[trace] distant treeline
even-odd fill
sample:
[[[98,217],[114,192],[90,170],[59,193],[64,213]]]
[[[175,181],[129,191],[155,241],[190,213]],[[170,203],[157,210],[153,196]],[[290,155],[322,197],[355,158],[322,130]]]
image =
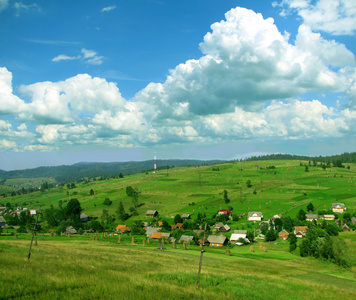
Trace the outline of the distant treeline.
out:
[[[104,163],[78,163],[73,165],[69,165],[46,167],[41,167],[30,169],[7,171],[0,172],[0,181],[4,182],[8,179],[21,178],[38,178],[43,177],[50,178],[54,178],[57,183],[67,183],[84,181],[87,178],[104,178],[117,177],[121,174],[126,175],[149,171],[153,171],[153,160],[146,161],[140,161]],[[173,167],[193,166],[210,165],[221,163],[225,161],[212,160],[208,161],[196,160],[157,160],[157,170],[166,170]]]
[[[260,156],[255,156],[245,159],[245,161],[249,161],[270,160],[294,160],[311,161],[315,161],[321,163],[325,163],[336,164],[336,162],[347,163],[351,163],[356,162],[356,152],[351,152],[353,153],[344,153],[339,155],[325,156],[313,156],[315,157],[309,156],[294,155],[286,154],[272,154]]]

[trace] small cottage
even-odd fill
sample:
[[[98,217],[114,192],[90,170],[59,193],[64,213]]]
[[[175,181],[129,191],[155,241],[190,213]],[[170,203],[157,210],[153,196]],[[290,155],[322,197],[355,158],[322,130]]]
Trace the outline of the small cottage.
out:
[[[152,237],[153,233],[157,232],[162,228],[160,227],[154,227],[150,226],[146,228],[146,237]]]
[[[248,215],[248,221],[262,221],[263,217],[263,216],[262,212],[249,212]]]
[[[280,232],[279,233],[279,238],[283,240],[287,240],[289,236],[289,233],[284,229]]]
[[[215,235],[209,235],[208,239],[208,243],[209,241],[211,247],[220,247],[224,246],[227,242],[227,238],[224,235],[220,234],[219,236]]]
[[[296,226],[294,229],[294,234],[295,234],[297,238],[304,238],[308,229],[308,227],[306,226]]]
[[[74,234],[77,234],[77,232],[75,228],[71,226],[70,226],[66,228],[65,234],[72,234],[70,235]]]
[[[146,217],[154,217],[158,215],[158,212],[155,210],[147,210],[146,213]]]
[[[185,220],[189,220],[191,216],[189,215],[191,214],[182,214],[182,219]]]
[[[131,232],[131,230],[125,225],[118,225],[116,228],[115,233],[122,234],[127,234]]]
[[[318,215],[316,214],[306,214],[306,221],[317,221],[318,219]]]
[[[214,231],[223,232],[227,232],[231,230],[229,229],[231,229],[229,225],[225,224],[224,226],[224,224],[220,222],[221,223],[216,224],[214,227]]]
[[[335,215],[330,214],[326,214],[319,217],[322,219],[325,220],[335,220]]]
[[[6,221],[3,216],[0,216],[0,228],[4,227],[6,225]]]
[[[189,242],[194,241],[194,236],[182,235],[179,240],[180,243],[186,242],[187,243],[191,243]]]
[[[333,203],[332,206],[332,211],[336,213],[344,213],[346,210],[345,204],[343,203]]]

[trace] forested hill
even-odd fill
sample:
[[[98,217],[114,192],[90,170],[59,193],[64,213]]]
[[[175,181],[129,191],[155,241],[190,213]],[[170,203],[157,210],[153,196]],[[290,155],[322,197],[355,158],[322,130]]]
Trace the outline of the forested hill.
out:
[[[15,178],[32,178],[49,177],[54,178],[57,183],[65,183],[81,181],[85,178],[102,177],[107,178],[113,176],[119,176],[120,174],[127,175],[147,171],[153,171],[153,160],[149,160],[147,161],[115,162],[111,163],[89,163],[85,162],[69,165],[46,167],[40,167],[31,169],[8,171],[0,172],[0,177],[2,181]],[[157,160],[157,170],[175,167],[190,166],[211,165],[225,162],[221,160],[212,160],[208,161],[196,160]]]
[[[308,156],[293,155],[287,154],[274,154],[259,156],[249,157],[251,158],[246,159],[247,161],[268,160],[296,160],[311,161],[315,161],[325,163],[333,163],[338,161],[342,163],[349,163],[356,162],[356,152],[351,152],[353,153],[345,153],[337,155],[327,156],[314,156],[316,157]]]

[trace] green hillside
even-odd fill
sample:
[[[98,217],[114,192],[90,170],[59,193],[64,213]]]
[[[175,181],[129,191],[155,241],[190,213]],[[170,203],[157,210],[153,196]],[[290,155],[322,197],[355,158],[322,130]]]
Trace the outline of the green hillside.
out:
[[[307,210],[307,204],[312,203],[317,211],[330,209],[333,202],[343,202],[352,214],[356,211],[356,164],[345,164],[345,168],[312,166],[308,161],[279,161],[233,162],[209,166],[194,166],[161,170],[156,173],[145,172],[119,178],[90,181],[0,199],[3,205],[18,205],[29,208],[40,208],[44,211],[52,205],[56,208],[76,198],[86,214],[100,221],[104,209],[116,218],[111,227],[106,229],[107,233],[92,233],[68,237],[49,234],[47,222],[42,222],[42,231],[35,237],[38,244],[33,246],[31,260],[27,260],[31,234],[16,232],[12,228],[0,235],[0,272],[2,279],[0,290],[3,299],[96,299],[104,297],[108,299],[215,299],[219,297],[234,299],[350,299],[356,298],[356,231],[344,232],[333,238],[333,245],[343,244],[341,256],[347,258],[348,267],[342,268],[327,260],[299,256],[302,240],[298,239],[298,248],[290,254],[288,241],[278,240],[270,243],[258,238],[249,246],[238,247],[231,245],[219,248],[205,247],[200,287],[196,288],[197,275],[201,250],[198,245],[189,245],[186,249],[179,243],[174,247],[167,242],[159,252],[160,242],[148,238],[144,235],[115,235],[111,233],[118,224],[134,225],[138,220],[155,222],[165,220],[173,226],[175,214],[190,213],[194,222],[200,213],[211,219],[221,208],[232,209],[233,219],[227,221],[232,230],[226,236],[236,229],[258,229],[258,223],[247,222],[246,215],[238,220],[234,216],[246,214],[250,211],[262,211],[265,221],[277,213],[294,218],[300,209]],[[137,213],[124,222],[117,220],[116,212],[121,201],[129,214],[134,201],[125,193],[128,185],[138,192],[138,202]],[[146,218],[145,212],[151,209],[160,212],[157,218]],[[108,206],[102,203],[109,198],[112,204]],[[225,204],[224,190],[230,202]]]
[[[127,186],[131,186],[139,192],[138,202],[142,204],[137,210],[139,215],[129,219],[129,223],[137,219],[145,218],[144,213],[149,209],[157,210],[161,217],[168,216],[173,216],[178,213],[188,213],[194,216],[199,213],[214,214],[221,208],[226,208],[223,197],[224,190],[228,191],[229,204],[233,209],[232,214],[241,214],[256,210],[262,211],[266,219],[276,214],[282,213],[294,216],[301,207],[305,210],[308,203],[312,202],[316,209],[330,209],[332,202],[344,202],[350,212],[355,212],[356,188],[356,171],[355,164],[345,164],[346,168],[328,168],[324,170],[320,167],[309,166],[309,171],[305,172],[305,162],[289,161],[261,161],[257,162],[236,162],[210,166],[186,167],[163,170],[156,173],[145,172],[119,178],[93,181],[85,183],[76,184],[76,188],[70,189],[65,186],[32,193],[3,198],[2,203],[8,202],[30,208],[47,208],[51,205],[57,206],[59,201],[68,201],[73,198],[78,199],[85,213],[93,217],[100,217],[103,209],[107,209],[111,213],[115,213],[121,200],[126,210],[133,206],[132,198],[128,197],[125,190]],[[106,198],[110,198],[112,205],[108,206],[102,204]],[[247,180],[251,181],[251,187],[247,187]],[[90,190],[94,190],[94,195],[90,195]]]

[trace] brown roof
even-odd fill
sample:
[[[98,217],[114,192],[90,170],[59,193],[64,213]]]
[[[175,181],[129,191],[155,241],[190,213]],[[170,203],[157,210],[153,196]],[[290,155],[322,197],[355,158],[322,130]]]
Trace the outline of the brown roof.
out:
[[[130,230],[126,225],[118,225],[116,228],[116,232],[121,232],[123,233],[127,231],[131,231]]]
[[[162,234],[161,232],[155,232],[152,234],[152,238],[154,239],[158,239],[161,238]]]

